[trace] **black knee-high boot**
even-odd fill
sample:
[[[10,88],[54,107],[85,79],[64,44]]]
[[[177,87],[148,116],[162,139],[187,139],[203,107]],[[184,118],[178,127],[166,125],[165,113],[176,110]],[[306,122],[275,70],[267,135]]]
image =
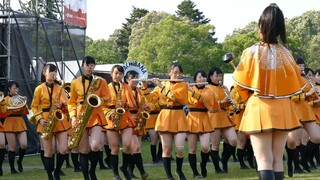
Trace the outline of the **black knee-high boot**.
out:
[[[306,150],[307,152],[307,161],[309,162],[310,168],[315,169],[316,169],[316,166],[314,162],[315,153],[318,145],[314,143],[309,140],[307,144]]]
[[[182,169],[183,159],[185,158],[181,157],[183,158],[176,157],[176,172],[179,177],[180,180],[185,180],[186,178],[184,174],[183,173]]]
[[[299,151],[301,156],[300,163],[304,169],[305,170],[308,172],[311,172],[309,166],[307,162],[307,155],[306,146],[302,144],[299,146]]]
[[[49,180],[53,180],[54,178],[53,179],[54,164],[54,158],[52,157],[45,157],[44,155],[44,164],[47,174]]]
[[[171,170],[171,157],[163,157],[162,159],[165,170],[167,177],[167,179],[173,179],[173,176]]]
[[[134,157],[134,156],[135,155],[131,154],[129,159],[128,172],[132,179],[141,179],[139,178],[135,175],[134,174],[134,168],[136,164]]]
[[[69,158],[69,153],[67,153],[65,159],[66,164],[66,168],[73,168],[70,163]]]
[[[99,157],[99,152],[101,151],[95,151],[97,152],[91,151],[90,150],[89,156],[90,162],[91,164],[89,173],[90,175],[90,179],[93,180],[97,180],[96,173],[95,174],[96,170],[96,167],[98,163]]]
[[[121,165],[120,169],[124,175],[126,179],[127,180],[131,180],[131,177],[129,173],[128,172],[128,167],[130,160],[131,154],[127,154],[123,152],[122,154],[123,160],[122,167]]]
[[[225,146],[224,151],[223,149],[222,157],[223,171],[226,173],[228,173],[228,160],[229,160],[231,156],[233,151],[235,150],[235,146],[231,146],[231,145],[226,143]]]
[[[81,169],[79,159],[79,153],[71,153],[71,158],[74,168],[74,172],[81,172]]]
[[[15,168],[14,166],[15,156],[15,152],[11,151],[8,152],[8,156],[11,172],[11,174],[17,174],[18,173]]]
[[[317,166],[320,166],[320,151],[319,146],[318,144],[315,150],[315,157],[317,164]]]
[[[207,153],[205,153],[201,151],[201,161],[200,165],[201,169],[201,174],[203,177],[207,177],[207,171],[206,166],[209,159],[209,154],[210,156],[209,152]]]
[[[119,162],[118,155],[115,155],[111,154],[110,157],[110,161],[111,167],[113,171],[114,177],[120,177],[119,174],[118,170],[118,166]]]
[[[161,140],[158,144],[158,149],[157,154],[158,160],[161,160],[162,158],[162,151],[163,153],[162,149],[162,145]]]
[[[293,167],[292,165],[294,157],[295,149],[291,149],[286,146],[287,156],[287,162],[288,172],[288,176],[291,177],[293,176]]]
[[[98,151],[99,157],[98,156],[99,167],[100,165],[100,170],[107,170],[108,168],[104,165],[103,158],[103,152],[102,151]]]
[[[284,178],[284,172],[274,172],[275,180],[283,180]]]
[[[44,150],[40,150],[40,154],[41,160],[43,164],[45,170],[44,159]]]
[[[80,153],[80,165],[83,173],[84,179],[85,180],[90,180],[89,177],[89,154],[86,154]]]
[[[197,161],[196,154],[190,154],[189,152],[188,156],[188,160],[191,168],[193,172],[193,176],[195,177],[199,177],[201,176],[198,171],[197,168]]]
[[[294,151],[294,155],[293,159],[294,165],[294,173],[300,173],[298,174],[304,173],[306,172],[302,170],[300,166],[299,159],[299,148],[300,148],[298,145]]]
[[[5,154],[5,149],[0,149],[0,176],[4,175],[3,174],[3,172],[2,165],[4,160]]]
[[[238,147],[237,152],[237,154],[238,160],[240,164],[240,168],[243,169],[249,169],[249,167],[245,164],[244,159],[244,153],[245,153],[243,149],[239,149]]]
[[[108,167],[111,168],[110,158],[111,156],[111,150],[109,146],[110,145],[104,145],[104,146],[106,157],[104,160]]]
[[[135,163],[137,167],[138,168],[141,175],[141,179],[145,179],[149,176],[148,175],[145,171],[143,166],[143,162],[142,158],[141,153],[135,153],[137,154],[133,154],[133,160]]]
[[[23,149],[19,148],[19,159],[17,161],[18,167],[18,171],[23,172],[23,170],[22,161],[26,152],[26,149]]]
[[[151,143],[150,147],[150,151],[152,156],[152,159],[153,163],[157,163],[158,161],[157,155],[155,154],[157,154],[156,151],[156,145],[152,145]]]
[[[254,154],[252,146],[250,140],[248,140],[245,146],[246,152],[247,160],[249,164],[250,168],[255,169],[256,169],[256,168],[254,164]]]
[[[275,180],[275,178],[274,171],[272,170],[260,170],[262,171],[258,171],[259,176],[259,180]]]
[[[62,172],[61,168],[66,157],[66,154],[64,154],[58,153],[56,156],[56,168],[54,172],[54,178],[58,180],[60,179],[60,175],[64,176],[65,175],[64,172]]]
[[[213,151],[213,149],[210,153],[212,160],[215,170],[216,175],[217,174],[224,173],[222,169],[220,168],[219,163],[220,159],[219,156],[219,152],[217,151]]]

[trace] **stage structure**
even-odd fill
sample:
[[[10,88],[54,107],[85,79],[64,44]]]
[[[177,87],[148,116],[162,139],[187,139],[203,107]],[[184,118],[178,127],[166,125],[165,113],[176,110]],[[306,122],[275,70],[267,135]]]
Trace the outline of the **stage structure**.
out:
[[[50,0],[51,4],[46,4],[37,0],[0,0],[0,33],[0,91],[6,92],[6,83],[10,80],[14,80],[18,82],[20,86],[19,94],[28,97],[28,106],[31,103],[35,87],[40,84],[41,71],[43,66],[46,62],[54,62],[59,68],[58,74],[59,78],[63,78],[65,73],[70,73],[75,77],[81,73],[79,61],[85,56],[86,5],[86,1],[66,0]],[[39,145],[39,141],[35,125],[31,125],[26,118],[28,129],[28,152],[33,153],[37,152]],[[77,60],[77,71],[74,71],[75,67],[72,68],[68,67],[67,62],[72,60]]]

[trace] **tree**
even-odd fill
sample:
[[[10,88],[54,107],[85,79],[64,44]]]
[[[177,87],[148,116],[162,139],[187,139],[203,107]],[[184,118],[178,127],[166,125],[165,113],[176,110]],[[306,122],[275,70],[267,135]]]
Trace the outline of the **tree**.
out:
[[[178,11],[177,9],[176,14],[180,17],[184,17],[184,16],[188,17],[191,21],[200,23],[201,24],[208,24],[210,21],[210,19],[206,18],[200,10],[195,8],[197,6],[190,0],[183,0],[178,6]]]
[[[121,29],[115,31],[112,36],[113,48],[117,50],[121,55],[121,58],[123,61],[127,59],[128,54],[129,40],[130,34],[131,36],[132,26],[133,24],[138,21],[149,12],[145,9],[142,9],[134,7],[133,6],[133,10],[131,14],[130,13],[130,18],[126,18],[127,23],[123,23],[123,25]]]
[[[24,3],[21,2],[21,0],[19,0],[19,2],[23,12],[29,14],[36,15],[40,15],[38,16],[43,17],[51,19],[56,19],[54,20],[60,19],[60,15],[59,12],[61,12],[62,4],[62,0],[29,0],[28,2]]]
[[[104,64],[121,63],[120,56],[120,55],[117,51],[113,49],[112,44],[113,43],[109,40],[105,40],[103,39],[94,41],[91,39],[87,39],[86,54],[87,54],[94,57],[96,60],[98,64]]]
[[[141,40],[146,32],[148,32],[150,26],[155,25],[165,18],[170,15],[171,14],[169,14],[165,12],[159,12],[154,11],[150,12],[140,19],[140,21],[134,23],[132,27],[132,32],[129,39],[129,52],[131,48],[132,47],[136,47],[140,45]]]
[[[150,26],[149,31],[145,33],[141,41],[141,46],[136,46],[131,48],[128,59],[134,59],[143,63],[147,68],[149,72],[158,73],[166,73],[169,65],[175,60],[177,60],[183,65],[184,73],[191,75],[198,69],[203,69],[207,70],[214,65],[216,65],[221,62],[216,62],[216,60],[220,60],[222,56],[221,51],[219,55],[219,46],[213,42],[208,31],[214,27],[211,25],[195,25],[195,22],[191,22],[188,18],[181,18],[170,15],[157,24]]]

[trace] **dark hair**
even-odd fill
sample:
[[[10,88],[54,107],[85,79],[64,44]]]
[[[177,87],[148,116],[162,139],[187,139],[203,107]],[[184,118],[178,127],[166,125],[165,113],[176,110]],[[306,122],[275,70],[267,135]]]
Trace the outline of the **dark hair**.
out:
[[[19,86],[18,82],[14,81],[15,80],[12,80],[8,81],[7,85],[7,89],[9,93],[9,89],[14,85],[18,88],[19,88]]]
[[[46,64],[43,68],[41,76],[41,80],[42,84],[44,82],[46,82],[46,78],[44,74],[47,70],[48,68],[50,73],[51,72],[57,71],[57,67],[53,64]]]
[[[112,74],[114,70],[117,69],[119,72],[124,73],[124,69],[123,66],[119,65],[114,65],[111,70],[111,72]]]
[[[310,70],[314,76],[315,75],[314,71],[310,68],[304,68],[304,71],[306,75],[307,75]]]
[[[127,78],[131,77],[135,78],[133,77],[137,77],[138,78],[139,77],[139,73],[133,70],[131,70],[127,72],[124,78],[124,82],[127,83],[128,83],[127,80]]]
[[[316,74],[320,75],[320,69],[317,69],[314,74],[315,76]]]
[[[204,70],[199,70],[194,74],[193,81],[195,82],[198,74],[200,73],[202,77],[207,77],[207,76]]]
[[[298,57],[296,59],[295,57],[296,64],[299,64],[297,65],[301,64],[305,64],[305,62],[302,58]]]
[[[176,62],[174,62],[170,65],[168,69],[168,73],[173,69],[176,67],[178,67],[178,68],[182,74],[183,72],[182,65],[178,62],[174,61]]]
[[[83,66],[85,62],[87,65],[90,64],[96,64],[96,63],[94,58],[90,56],[86,56],[86,58],[85,56],[82,62],[82,66]]]
[[[274,3],[273,3],[264,9],[264,10],[262,14],[259,19],[258,25],[263,36],[262,41],[268,44],[273,43],[278,43],[277,37],[280,35],[280,39],[285,46],[287,44],[286,35],[286,30],[285,25],[284,16],[282,12],[278,6]]]
[[[212,83],[210,76],[211,76],[215,73],[218,74],[222,74],[222,72],[220,68],[216,67],[212,67],[210,71],[209,72],[208,77],[207,75],[207,80],[209,84]]]

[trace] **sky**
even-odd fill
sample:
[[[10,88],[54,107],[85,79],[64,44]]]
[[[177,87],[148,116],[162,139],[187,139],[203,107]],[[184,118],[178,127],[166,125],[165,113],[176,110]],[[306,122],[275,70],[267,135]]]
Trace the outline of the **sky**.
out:
[[[234,29],[246,27],[244,26],[253,21],[257,21],[265,7],[266,7],[271,3],[276,3],[282,10],[286,18],[290,18],[302,15],[305,11],[312,10],[320,10],[320,0],[191,0],[196,4],[196,8],[203,12],[206,18],[211,19],[210,24],[214,25],[216,33],[215,35],[218,39],[218,43],[224,41],[225,36],[232,33]],[[132,6],[139,8],[143,8],[149,11],[163,11],[174,14],[182,0],[87,0],[87,24],[86,35],[95,40],[102,39],[108,39],[115,29],[121,29],[122,23],[126,22],[125,18],[129,18],[132,11]],[[14,6],[16,0],[12,0]]]

